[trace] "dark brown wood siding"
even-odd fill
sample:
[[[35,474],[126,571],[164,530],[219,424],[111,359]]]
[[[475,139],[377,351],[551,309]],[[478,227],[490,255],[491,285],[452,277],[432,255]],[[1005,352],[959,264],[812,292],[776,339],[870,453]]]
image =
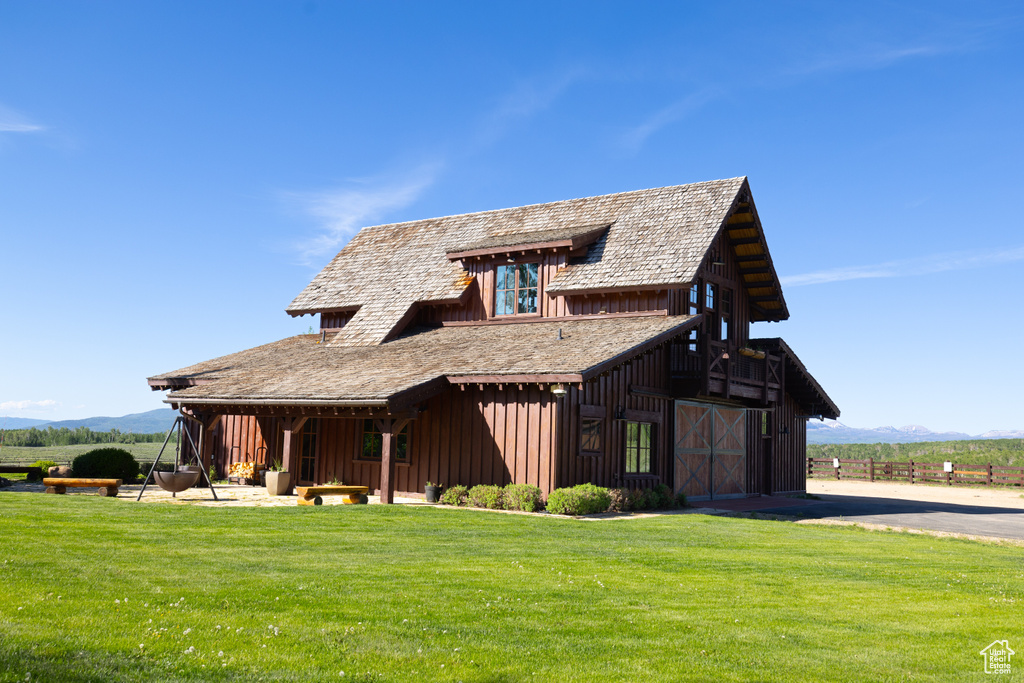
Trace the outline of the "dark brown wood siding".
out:
[[[672,452],[673,440],[672,401],[668,399],[667,347],[657,349],[583,385],[582,390],[572,385],[562,403],[558,416],[558,432],[560,452],[557,487],[571,486],[587,482],[609,487],[649,488],[659,483],[672,483]],[[650,477],[627,477],[625,473],[625,437],[624,426],[627,419],[655,423],[654,474]],[[603,417],[603,453],[598,456],[581,454],[579,445],[581,406],[601,408]],[[614,419],[620,406],[626,420]],[[664,396],[653,395],[663,391]]]
[[[776,447],[772,460],[774,468],[773,481],[773,494],[804,492],[806,488],[806,418],[798,417],[800,409],[791,396],[786,394],[785,402],[776,406],[777,430],[773,440]],[[784,433],[778,433],[780,427]]]

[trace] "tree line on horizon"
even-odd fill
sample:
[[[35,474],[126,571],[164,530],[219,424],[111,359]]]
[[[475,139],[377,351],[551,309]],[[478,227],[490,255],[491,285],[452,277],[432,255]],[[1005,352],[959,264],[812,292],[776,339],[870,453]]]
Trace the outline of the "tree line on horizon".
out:
[[[166,432],[146,433],[122,432],[115,428],[105,432],[96,432],[83,426],[72,429],[65,427],[55,428],[51,426],[44,429],[33,427],[26,429],[0,429],[0,446],[21,447],[42,447],[101,444],[127,444],[157,442],[162,442],[166,436]],[[175,433],[171,440],[177,439]]]
[[[807,444],[807,457],[816,458],[863,460],[871,458],[877,461],[906,462],[913,460],[919,462],[936,463],[948,461],[966,464],[988,464],[1019,467],[1024,465],[1024,439],[988,439],[984,440],[966,440],[902,443],[844,444]]]

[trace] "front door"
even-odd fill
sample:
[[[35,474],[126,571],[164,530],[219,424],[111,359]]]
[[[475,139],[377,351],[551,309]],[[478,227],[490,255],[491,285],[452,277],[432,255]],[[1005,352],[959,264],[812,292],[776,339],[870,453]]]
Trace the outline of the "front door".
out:
[[[675,427],[675,493],[685,493],[688,499],[702,500],[745,496],[746,460],[745,438],[746,412],[743,408],[730,408],[707,404],[677,401]]]

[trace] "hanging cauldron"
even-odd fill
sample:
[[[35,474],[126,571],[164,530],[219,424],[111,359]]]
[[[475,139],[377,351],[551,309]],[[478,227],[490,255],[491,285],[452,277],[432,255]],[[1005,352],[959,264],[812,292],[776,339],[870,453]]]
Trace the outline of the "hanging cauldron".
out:
[[[153,472],[154,479],[158,486],[166,491],[174,493],[186,490],[196,484],[200,476],[201,468],[194,466],[179,466],[174,472]]]

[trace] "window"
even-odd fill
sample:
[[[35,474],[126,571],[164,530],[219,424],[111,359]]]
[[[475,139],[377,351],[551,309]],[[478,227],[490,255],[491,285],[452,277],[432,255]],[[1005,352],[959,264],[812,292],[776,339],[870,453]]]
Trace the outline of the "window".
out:
[[[603,450],[602,443],[602,432],[603,420],[598,418],[582,418],[580,430],[580,449],[581,455],[600,455]]]
[[[713,311],[716,307],[716,285],[710,283],[706,283],[705,288],[705,308]]]
[[[692,315],[699,313],[699,288],[698,283],[695,282],[691,287],[689,291],[688,308],[688,313]]]
[[[539,264],[535,263],[523,263],[497,266],[495,315],[508,315],[538,313],[538,286]]]
[[[723,341],[730,341],[730,324],[732,297],[732,291],[728,289],[723,289],[721,293],[721,299],[720,303],[721,311],[721,316],[720,339]]]
[[[653,442],[652,436],[653,432],[653,423],[627,421],[626,426],[626,465],[625,470],[627,475],[634,474],[653,474],[652,464]]]
[[[374,460],[378,461],[382,460],[383,436],[374,419],[364,419],[363,424],[362,447],[358,460]],[[398,435],[395,457],[396,462],[408,462],[408,435],[409,425],[407,424]]]

